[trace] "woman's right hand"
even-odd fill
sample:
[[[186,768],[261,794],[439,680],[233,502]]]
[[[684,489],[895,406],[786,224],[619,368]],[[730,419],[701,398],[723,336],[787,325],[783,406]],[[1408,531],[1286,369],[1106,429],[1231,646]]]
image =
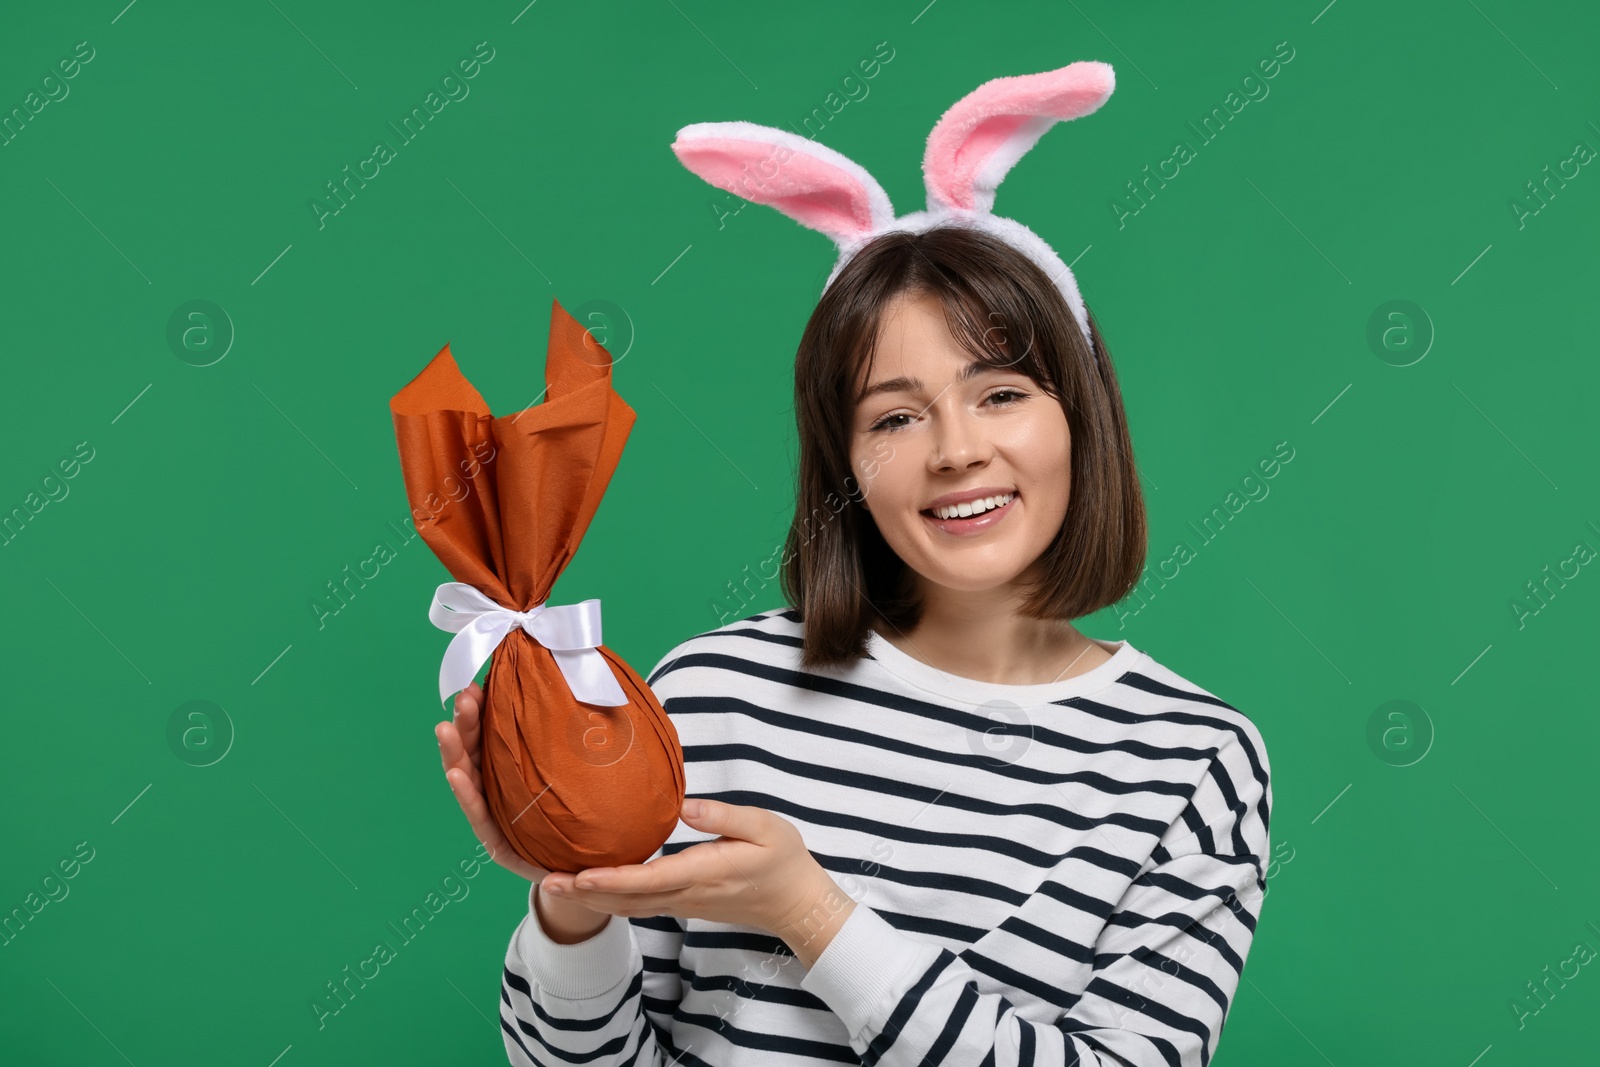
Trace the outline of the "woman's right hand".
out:
[[[477,837],[497,864],[532,883],[541,884],[548,871],[525,860],[513,850],[490,811],[482,794],[481,764],[482,742],[481,719],[483,690],[475,681],[456,695],[453,721],[438,722],[435,729],[446,779]],[[563,943],[586,939],[608,923],[611,914],[598,912],[572,900],[548,897],[541,888],[537,895],[537,914],[548,936]]]

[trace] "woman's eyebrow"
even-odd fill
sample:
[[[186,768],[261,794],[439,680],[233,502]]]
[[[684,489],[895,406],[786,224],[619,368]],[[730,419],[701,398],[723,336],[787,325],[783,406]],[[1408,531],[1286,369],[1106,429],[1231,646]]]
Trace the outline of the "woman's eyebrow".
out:
[[[865,389],[858,399],[858,404],[878,394],[903,391],[912,392],[921,391],[924,387],[922,381],[914,377],[901,376],[882,380]],[[968,362],[958,377],[958,381],[964,382],[988,372],[1003,372],[1009,369],[977,361]]]

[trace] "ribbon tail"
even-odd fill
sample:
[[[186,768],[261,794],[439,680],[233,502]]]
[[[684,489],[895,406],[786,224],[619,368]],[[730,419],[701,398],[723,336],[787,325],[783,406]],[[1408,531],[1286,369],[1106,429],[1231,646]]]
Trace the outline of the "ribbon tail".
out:
[[[441,664],[439,678],[441,703],[447,704],[453,695],[471,684],[479,670],[514,624],[509,613],[493,612],[480,615],[458,631],[447,648]]]
[[[569,649],[550,649],[551,653],[574,696],[581,702],[602,706],[622,706],[630,702],[602,654],[596,648]]]

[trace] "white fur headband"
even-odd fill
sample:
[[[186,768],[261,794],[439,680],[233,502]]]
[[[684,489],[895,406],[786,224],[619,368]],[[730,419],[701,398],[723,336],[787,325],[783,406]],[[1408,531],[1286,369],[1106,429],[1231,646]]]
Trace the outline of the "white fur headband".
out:
[[[1050,246],[1024,224],[991,214],[996,189],[1011,168],[1055,122],[1091,115],[1114,91],[1113,67],[1098,61],[1079,61],[1051,72],[991,79],[947,109],[928,137],[923,163],[928,208],[897,218],[882,186],[862,167],[833,149],[792,133],[743,121],[697,123],[682,128],[671,147],[683,165],[712,185],[752,202],[769,205],[796,221],[833,239],[840,252],[824,291],[858,250],[874,237],[898,229],[918,234],[941,224],[962,224],[986,231],[1021,251],[1044,270],[1061,291],[1090,348],[1094,350],[1084,305],[1072,272]]]

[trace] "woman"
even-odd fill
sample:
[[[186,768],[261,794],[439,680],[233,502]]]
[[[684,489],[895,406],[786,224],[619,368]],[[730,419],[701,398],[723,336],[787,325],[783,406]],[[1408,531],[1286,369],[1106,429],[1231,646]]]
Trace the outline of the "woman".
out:
[[[1249,718],[1129,645],[1086,638],[1071,621],[1114,603],[1133,587],[1145,562],[1145,517],[1118,387],[1091,317],[1093,353],[1052,279],[1005,241],[963,226],[876,237],[833,280],[805,329],[795,364],[800,498],[782,562],[786,606],[732,622],[674,647],[647,677],[682,739],[688,789],[682,823],[648,864],[571,873],[530,869],[505,845],[478,792],[478,688],[465,691],[438,732],[446,774],[475,831],[506,867],[537,883],[505,957],[501,1018],[512,1064],[941,1064],[1204,1064],[1216,1048],[1263,900],[1271,796],[1265,748]]]

